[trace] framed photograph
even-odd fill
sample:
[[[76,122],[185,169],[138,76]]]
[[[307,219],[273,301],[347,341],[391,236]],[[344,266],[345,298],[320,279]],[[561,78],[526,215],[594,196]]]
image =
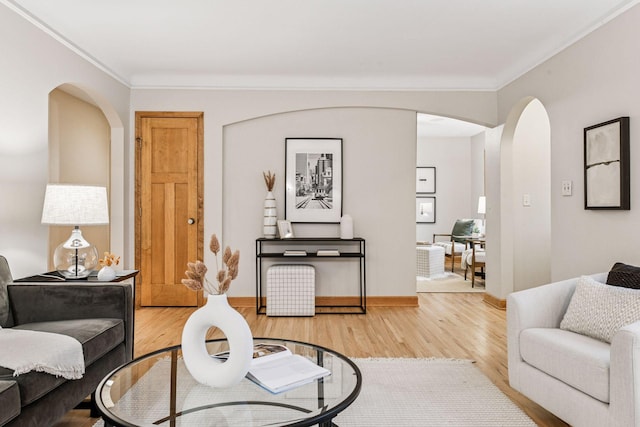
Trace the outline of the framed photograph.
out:
[[[295,237],[294,235],[292,226],[290,221],[286,220],[278,220],[277,222],[279,235],[281,239],[291,238]]]
[[[585,209],[607,209],[630,210],[630,184],[629,117],[621,117],[616,119],[592,126],[584,129],[584,171],[585,193]]]
[[[436,167],[416,167],[416,194],[434,194],[436,191]]]
[[[339,223],[342,215],[342,138],[285,138],[285,218],[294,223]]]
[[[436,197],[416,197],[416,223],[436,223]]]

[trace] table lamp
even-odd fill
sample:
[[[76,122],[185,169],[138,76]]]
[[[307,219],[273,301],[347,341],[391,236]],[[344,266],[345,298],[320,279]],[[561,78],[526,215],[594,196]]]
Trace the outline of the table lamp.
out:
[[[98,265],[99,260],[97,248],[85,240],[79,227],[81,225],[104,225],[109,223],[106,187],[64,184],[48,184],[46,189],[41,223],[52,225],[73,225],[74,227],[68,240],[59,245],[54,251],[53,260],[56,270],[66,278],[71,279],[79,279],[86,278]]]

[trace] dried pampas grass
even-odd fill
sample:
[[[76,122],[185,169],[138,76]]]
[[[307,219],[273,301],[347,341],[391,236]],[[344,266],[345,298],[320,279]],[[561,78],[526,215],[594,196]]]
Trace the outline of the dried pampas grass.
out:
[[[185,273],[186,278],[181,280],[182,284],[191,289],[196,291],[203,290],[209,294],[223,294],[227,292],[231,283],[238,275],[239,259],[240,254],[238,250],[234,252],[227,246],[222,255],[223,268],[219,268],[218,263],[218,256],[221,246],[215,233],[211,237],[209,248],[215,256],[216,264],[216,280],[218,285],[213,284],[207,280],[206,275],[208,270],[205,264],[201,261],[191,262],[187,263],[187,269]]]

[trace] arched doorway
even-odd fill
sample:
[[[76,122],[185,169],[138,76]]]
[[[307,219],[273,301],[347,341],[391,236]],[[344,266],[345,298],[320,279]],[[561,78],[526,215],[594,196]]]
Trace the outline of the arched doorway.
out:
[[[487,293],[493,298],[504,301],[509,293],[549,282],[551,276],[550,267],[551,205],[550,151],[550,128],[549,117],[543,104],[536,98],[526,97],[514,106],[503,127],[494,129],[487,149],[487,169],[492,170],[487,176]]]

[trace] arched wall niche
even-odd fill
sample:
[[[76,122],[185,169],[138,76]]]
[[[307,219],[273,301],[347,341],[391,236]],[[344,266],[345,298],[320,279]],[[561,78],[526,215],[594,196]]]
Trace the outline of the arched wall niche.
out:
[[[124,173],[124,127],[123,122],[113,106],[98,92],[88,87],[74,83],[64,83],[50,91],[49,106],[49,182],[72,182],[105,185],[108,189],[110,216],[110,224],[102,231],[89,229],[101,227],[87,227],[86,233],[95,233],[100,242],[99,250],[101,256],[103,251],[108,250],[126,259],[124,240],[124,220],[125,216],[124,207],[125,194]],[[78,138],[89,136],[86,141],[76,141],[76,144],[81,144],[85,147],[91,143],[91,132],[95,132],[96,143],[103,147],[94,151],[94,155],[84,156],[84,164],[79,165],[80,173],[100,163],[106,170],[105,177],[90,177],[85,180],[76,176],[72,173],[67,175],[73,177],[71,181],[59,178],[66,176],[65,171],[60,171],[60,152],[59,129],[61,112],[57,109],[61,101],[63,105],[73,105],[73,101],[64,100],[65,94],[91,105],[101,112],[106,123],[100,124],[99,120],[95,120],[91,128],[87,130],[85,124],[76,124],[79,129]],[[50,252],[59,243],[61,230],[54,231],[50,229]],[[67,117],[67,124],[75,125]],[[108,234],[103,238],[99,233]],[[88,241],[92,240],[87,236]]]

